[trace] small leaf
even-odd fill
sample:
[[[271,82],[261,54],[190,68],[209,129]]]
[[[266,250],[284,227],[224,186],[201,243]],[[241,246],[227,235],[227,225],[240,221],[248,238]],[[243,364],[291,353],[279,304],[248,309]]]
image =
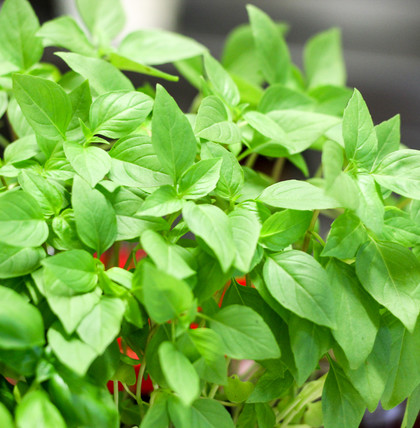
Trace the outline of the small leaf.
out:
[[[168,185],[164,185],[157,189],[157,190],[147,197],[137,214],[139,216],[143,216],[160,217],[180,211],[186,202],[180,198],[173,187]]]
[[[381,123],[375,127],[375,129],[378,141],[378,152],[375,161],[375,166],[387,155],[398,150],[400,146],[400,116],[396,115],[390,119]]]

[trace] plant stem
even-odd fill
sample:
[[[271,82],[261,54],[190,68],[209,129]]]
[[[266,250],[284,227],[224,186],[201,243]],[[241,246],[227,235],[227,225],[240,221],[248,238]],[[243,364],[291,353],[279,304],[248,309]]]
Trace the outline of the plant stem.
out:
[[[213,384],[209,392],[208,397],[208,398],[212,399],[216,395],[218,388],[219,390],[219,385],[217,384]]]
[[[278,182],[280,180],[284,165],[285,165],[285,159],[283,156],[282,158],[278,158],[275,162],[273,166],[272,172],[271,176],[272,176],[274,182]]]
[[[317,232],[313,231],[311,231],[311,233],[318,241],[324,248],[326,246],[325,242],[322,238]]]
[[[1,180],[2,183],[5,188],[7,189],[8,187],[7,183],[4,177],[2,176],[0,176]]]
[[[245,166],[249,168],[253,168],[254,165],[259,155],[257,154],[259,153],[252,153],[248,158],[245,164]]]
[[[137,398],[135,394],[133,394],[125,383],[122,383],[123,387],[128,394],[134,399],[137,401]]]
[[[305,235],[303,244],[302,249],[302,251],[307,252],[308,250],[311,237],[313,231],[320,212],[319,210],[314,210],[312,218],[308,229]]]
[[[119,396],[118,385],[118,381],[113,381],[113,383],[114,391],[113,389],[114,401],[115,405],[117,408],[118,410],[119,404]]]
[[[396,207],[402,210],[404,208],[413,200],[410,198],[401,198]]]

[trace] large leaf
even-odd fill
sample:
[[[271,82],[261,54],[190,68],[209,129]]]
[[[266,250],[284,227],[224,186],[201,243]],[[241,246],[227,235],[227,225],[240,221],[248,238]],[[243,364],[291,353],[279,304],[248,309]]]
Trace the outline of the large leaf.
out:
[[[382,186],[408,198],[420,199],[420,153],[416,150],[405,149],[393,152],[385,156],[373,172],[373,175],[376,181]]]
[[[21,276],[32,272],[38,267],[40,262],[45,256],[45,252],[43,248],[17,247],[2,242],[0,245],[0,278],[12,278]]]
[[[177,61],[188,58],[194,57],[203,53],[206,49],[205,47],[193,40],[184,36],[166,31],[149,29],[137,31],[130,34],[122,41],[119,47],[119,53],[131,59],[143,64],[152,65],[157,65]]]
[[[229,220],[226,214],[219,208],[213,205],[203,204],[198,206],[192,202],[187,202],[182,211],[184,219],[190,229],[194,234],[202,239],[213,251],[219,262],[222,268],[225,273],[231,266],[235,257],[235,248],[231,230],[230,229]]]
[[[182,353],[170,342],[165,341],[160,346],[158,352],[159,358],[164,375],[169,385],[179,396],[181,400],[186,406],[190,406],[200,394],[200,380],[198,375],[193,366],[186,356]]]
[[[129,134],[142,124],[152,110],[153,102],[149,96],[139,92],[109,92],[97,98],[93,103],[90,110],[90,125],[94,134],[98,134],[115,139]]]
[[[72,202],[74,210],[77,232],[81,239],[86,245],[95,250],[100,254],[107,250],[115,241],[117,233],[116,215],[110,203],[106,199],[104,195],[97,190],[90,187],[89,184],[79,177],[75,176],[73,185]]]
[[[26,299],[13,290],[0,285],[0,349],[29,349],[37,346],[41,346],[45,343],[44,334],[44,326],[41,314],[37,308],[28,303]]]
[[[152,121],[152,143],[159,160],[166,171],[177,181],[184,171],[192,165],[197,151],[197,143],[191,126],[187,118],[182,112],[174,100],[163,87],[159,85],[157,89]]]
[[[260,315],[250,308],[245,306],[235,305],[230,305],[212,316],[210,323],[210,327],[217,332],[222,339],[227,355],[236,359],[256,359],[262,360],[280,357],[280,351],[273,334]]]
[[[48,227],[45,221],[41,208],[33,197],[29,194],[23,191],[10,191],[0,195],[0,241],[12,245],[16,245],[24,247],[34,247],[39,246],[45,242],[48,236]]]
[[[80,338],[87,344],[95,350],[98,354],[102,354],[108,346],[113,342],[120,331],[123,317],[126,308],[124,302],[120,299],[106,296],[102,296],[96,306],[86,315],[77,328],[77,332]]]
[[[341,45],[341,32],[337,29],[333,28],[316,35],[309,40],[305,46],[304,57],[305,69],[308,81],[308,86],[312,88],[324,85],[330,85],[345,86],[346,74]]]
[[[214,400],[206,399],[201,399],[194,402],[191,408],[191,427],[198,428],[218,428],[222,427],[227,428],[233,428],[234,426],[232,419],[229,413],[224,406]]]
[[[35,36],[39,28],[39,22],[30,4],[27,0],[6,0],[2,6],[0,14],[0,38],[2,41],[0,48],[0,57],[5,60],[15,65],[19,69],[23,70],[27,69],[40,60],[43,52],[42,40]]]
[[[411,251],[404,247],[398,244],[389,242],[379,242],[371,241],[363,246],[358,252],[356,262],[356,271],[360,281],[365,289],[371,294],[373,298],[388,309],[394,315],[411,331],[413,331],[418,316],[420,312],[420,263]]]
[[[303,252],[295,250],[292,250],[277,254],[268,258],[264,266],[264,279],[271,294],[280,304],[301,317],[318,324],[333,328],[336,326],[336,304],[333,290],[328,277],[325,271],[314,258]]]
[[[13,84],[14,94],[21,108],[24,115],[36,133],[49,139],[56,140],[64,137],[72,116],[72,106],[69,97],[59,85],[52,81],[41,78],[28,75],[14,75],[13,80]]]
[[[107,174],[111,167],[111,159],[107,152],[97,147],[91,146],[86,147],[76,142],[65,141],[64,146],[64,150],[67,158],[72,166],[78,174],[82,177],[93,187]]]
[[[305,211],[307,210],[339,208],[341,204],[331,197],[326,194],[324,190],[306,182],[295,180],[287,180],[272,185],[266,188],[258,198],[258,200],[271,206],[279,208],[286,208]]]

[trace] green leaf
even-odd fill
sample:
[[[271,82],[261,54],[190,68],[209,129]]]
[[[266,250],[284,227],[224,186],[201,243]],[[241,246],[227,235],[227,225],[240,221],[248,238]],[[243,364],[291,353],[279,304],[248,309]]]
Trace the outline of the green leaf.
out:
[[[279,32],[275,24],[268,15],[253,5],[248,5],[247,9],[260,64],[260,69],[266,80],[269,84],[280,83],[285,84],[288,80],[291,73],[291,63],[290,54],[284,38]]]
[[[413,247],[420,244],[420,225],[416,224],[407,212],[401,210],[395,207],[387,207],[385,213],[385,218],[382,238],[385,240],[395,242],[407,247]]]
[[[0,250],[0,278],[12,278],[21,276],[32,272],[39,266],[40,262],[45,256],[45,252],[43,248],[25,248],[12,246],[2,242]]]
[[[405,149],[393,152],[385,156],[373,172],[373,176],[376,182],[382,186],[408,198],[420,199],[420,154],[418,150]]]
[[[3,428],[14,428],[15,425],[14,424],[12,416],[9,412],[6,406],[2,403],[0,403],[0,420],[2,424]]]
[[[9,100],[7,112],[7,116],[10,123],[14,131],[19,138],[21,138],[34,135],[34,132],[31,126],[28,122],[23,114],[21,109],[15,97],[14,97]]]
[[[367,359],[373,348],[379,327],[379,305],[364,291],[356,277],[354,269],[348,265],[337,261],[331,260],[328,264],[326,270],[335,293],[337,301],[337,325],[336,329],[332,331],[333,336],[343,350],[349,363],[350,369],[356,369]]]
[[[261,228],[261,225],[256,214],[247,207],[245,206],[239,206],[232,210],[228,215],[233,241],[235,248],[235,255],[234,266],[242,272],[246,273],[250,271],[252,262],[256,249]]]
[[[375,161],[375,166],[387,155],[398,150],[400,146],[400,116],[396,115],[390,119],[381,123],[375,127],[375,129],[378,141],[378,152]]]
[[[386,318],[387,325],[391,333],[391,342],[390,359],[387,383],[381,401],[384,409],[390,409],[395,407],[410,395],[420,383],[420,357],[418,351],[420,344],[420,322],[417,323],[412,333],[408,332],[400,322],[393,317]]]
[[[322,395],[322,407],[324,424],[325,428],[334,428],[338,426],[345,428],[353,428],[358,427],[362,419],[365,409],[364,401],[356,390],[352,385],[338,365],[334,363],[330,362],[330,367]]]
[[[22,70],[28,69],[40,60],[43,53],[42,40],[35,36],[39,28],[39,22],[30,4],[27,0],[6,0],[2,6],[0,14],[0,38],[2,41],[0,49],[0,57],[5,60],[15,65]]]
[[[225,308],[213,315],[209,326],[218,333],[224,343],[226,354],[232,358],[239,359],[256,359],[262,360],[280,357],[280,351],[273,335],[270,329],[259,314],[247,306],[232,305]]]
[[[72,203],[74,211],[77,232],[83,242],[89,247],[95,250],[100,254],[107,250],[115,241],[117,233],[116,215],[111,205],[99,191],[90,187],[88,183],[78,176],[75,176],[73,184]]]
[[[102,354],[105,350],[115,339],[120,332],[122,319],[126,308],[124,303],[121,299],[105,296],[101,296],[100,300],[92,310],[86,315],[77,328],[77,333],[82,340],[96,351],[98,355]]]
[[[56,407],[52,403],[49,396],[42,390],[38,390],[27,393],[17,407],[16,412],[16,423],[19,428],[32,428],[35,421],[41,426],[47,428],[66,428],[66,424],[62,416]]]
[[[208,53],[204,55],[204,67],[208,78],[211,84],[211,88],[215,93],[223,98],[226,102],[232,106],[234,106],[238,104],[240,100],[240,94],[238,89],[235,83],[229,74],[217,60]]]
[[[413,428],[417,418],[420,412],[420,383],[419,385],[408,398],[403,422],[402,423],[402,428]]]
[[[282,250],[295,242],[304,235],[310,224],[312,217],[312,212],[308,211],[284,210],[272,215],[265,221],[261,229],[259,241],[261,245],[273,251],[278,251]]]
[[[164,323],[177,317],[182,313],[191,307],[193,300],[193,295],[187,283],[165,272],[158,269],[148,262],[142,268],[142,278],[140,286],[144,304],[148,313],[153,320],[158,323]]]
[[[286,374],[281,376],[277,373],[267,370],[258,380],[252,393],[246,402],[251,403],[265,403],[276,399],[280,397],[286,393],[289,389],[293,383],[293,378],[288,371]]]
[[[91,146],[86,147],[76,142],[66,141],[63,146],[65,154],[70,163],[77,173],[82,177],[93,187],[107,174],[111,167],[111,159],[107,152],[97,147]]]
[[[108,154],[112,157],[111,169],[109,173],[110,179],[121,185],[133,187],[139,187],[148,193],[167,184],[171,184],[172,180],[168,175],[164,173],[161,165],[154,151],[150,138],[145,136],[136,135],[123,138],[116,143]]]
[[[87,56],[96,56],[96,51],[94,47],[90,42],[83,31],[75,20],[69,16],[62,16],[42,24],[41,28],[37,33],[38,37],[42,38],[44,46],[52,46],[64,48],[72,52]]]
[[[141,236],[141,243],[143,248],[160,270],[179,279],[185,279],[196,273],[187,263],[183,257],[181,252],[183,248],[176,245],[169,244],[161,235],[151,230],[146,230]]]
[[[150,407],[141,423],[140,428],[167,428],[170,423],[167,408],[167,396],[158,395],[152,406]]]
[[[229,120],[228,113],[224,104],[218,97],[212,95],[205,98],[201,103],[197,115],[194,128],[196,135],[204,139],[224,144],[236,144],[241,142],[241,134],[237,125]]]
[[[229,223],[229,219],[225,213],[219,208],[213,205],[203,204],[198,206],[192,202],[187,202],[184,206],[182,211],[183,217],[189,228],[194,234],[202,239],[210,248],[219,261],[221,267],[224,272],[228,271],[234,261],[235,255],[235,248],[232,234]]]
[[[36,139],[35,135],[31,135],[18,139],[14,141],[7,146],[4,151],[4,161],[11,164],[18,163],[29,159],[36,156],[39,152],[39,150]]]
[[[233,375],[228,378],[227,385],[223,387],[227,398],[230,402],[237,403],[241,403],[246,401],[252,392],[254,388],[254,383],[247,381],[241,381],[238,375]]]
[[[411,251],[404,247],[398,244],[389,242],[379,242],[371,241],[360,248],[357,254],[356,263],[356,269],[357,275],[364,288],[371,294],[374,299],[384,306],[406,326],[408,330],[413,331],[415,327],[417,318],[420,312],[420,307],[419,303],[420,299],[419,287],[420,279],[420,263]]]
[[[224,346],[222,341],[219,335],[214,331],[208,328],[199,328],[195,329],[189,329],[188,334],[197,350],[202,355],[204,359],[208,364],[215,363],[219,360],[219,357],[224,355]]]
[[[73,111],[73,115],[67,130],[67,136],[68,140],[80,141],[84,139],[85,137],[82,130],[80,125],[82,120],[84,124],[87,123],[89,119],[89,115],[90,107],[92,103],[92,98],[90,90],[89,82],[86,80],[75,88],[69,93],[69,97],[71,102]]]
[[[310,39],[305,46],[304,55],[305,72],[307,76],[309,89],[324,85],[329,85],[344,86],[346,82],[346,73],[341,44],[341,33],[339,29],[334,28],[318,34]]]
[[[350,259],[355,257],[360,246],[368,240],[368,235],[366,230],[358,217],[347,210],[345,213],[336,218],[332,224],[327,239],[326,244],[321,254],[326,257],[335,257],[341,259]]]
[[[178,187],[178,191],[185,199],[198,199],[208,194],[215,188],[220,177],[220,171],[222,163],[222,159],[210,159],[202,160],[193,165],[181,176]]]
[[[87,57],[74,53],[68,53],[60,52],[55,54],[63,59],[72,70],[89,80],[89,83],[96,95],[101,95],[113,91],[133,91],[134,89],[133,85],[127,77],[111,64],[101,59]]]
[[[152,109],[153,103],[152,99],[148,96],[139,92],[130,92],[126,93],[121,91],[119,92],[111,92],[98,97],[93,103],[90,110],[90,124],[94,134],[98,134],[115,139],[130,134],[144,122]]]
[[[98,279],[96,264],[93,257],[90,254],[83,250],[75,250],[77,249],[59,253],[51,257],[44,259],[42,263],[47,273],[47,277],[51,278],[52,277],[58,280],[73,292],[70,294],[81,293],[86,293],[93,290],[96,286]]]
[[[328,277],[321,265],[313,258],[309,255],[301,251],[295,250],[292,250],[277,254],[268,258],[264,266],[264,279],[271,294],[281,305],[303,318],[307,319],[317,324],[323,325],[332,328],[336,328],[336,302],[333,294],[333,290]]]
[[[269,86],[264,92],[258,105],[258,111],[262,113],[267,113],[276,110],[287,110],[291,109],[296,110],[303,110],[307,111],[312,109],[314,105],[314,100],[302,92],[289,88],[281,84],[275,84]]]
[[[189,168],[194,162],[197,150],[197,143],[191,126],[187,118],[182,112],[174,100],[162,86],[158,85],[156,95],[153,113],[152,124],[152,144],[158,158],[165,170],[177,181],[185,170]]]
[[[343,121],[343,137],[345,145],[345,151],[348,159],[355,162],[363,168],[368,169],[373,165],[378,149],[378,142],[374,126],[368,108],[359,91],[355,89],[352,97],[344,112]]]
[[[69,97],[59,85],[52,81],[41,78],[28,75],[17,74],[13,76],[13,86],[14,94],[21,108],[24,115],[36,133],[51,140],[56,140],[64,137],[72,116],[72,106]]]
[[[341,207],[341,204],[331,197],[326,194],[323,189],[317,187],[307,182],[295,180],[287,180],[272,185],[266,188],[258,198],[258,200],[271,206],[279,208],[286,208],[303,211],[319,209],[329,209]]]
[[[28,303],[26,299],[13,290],[0,285],[0,349],[29,349],[37,346],[41,346],[45,344],[44,333],[44,326],[41,314],[37,308]]]
[[[202,145],[201,158],[204,159],[222,158],[222,163],[220,171],[220,177],[215,190],[217,194],[226,199],[231,199],[239,194],[244,182],[244,173],[234,154],[224,148],[219,144],[209,142]]]
[[[229,413],[224,406],[214,400],[208,399],[201,399],[194,402],[191,409],[192,412],[191,417],[191,427],[198,428],[233,428],[234,426],[232,419]]]
[[[41,208],[33,197],[26,192],[17,190],[17,191],[9,191],[0,195],[0,238],[1,242],[11,245],[19,245],[27,247],[34,247],[39,246],[45,242],[48,236],[48,227],[45,221]]]
[[[99,354],[86,344],[74,336],[70,337],[66,336],[59,325],[55,324],[49,329],[47,335],[49,345],[60,362],[80,376],[84,376],[92,363]]]
[[[113,39],[122,31],[125,24],[125,13],[120,0],[76,0],[78,10],[82,18],[92,35],[96,36],[100,40],[105,43],[109,43]]]
[[[323,174],[326,181],[326,185],[327,189],[331,187],[336,179],[341,174],[343,165],[344,157],[344,152],[342,147],[337,143],[329,140],[324,143],[322,150],[322,160]]]
[[[172,186],[166,185],[157,189],[157,190],[147,197],[137,214],[140,216],[146,216],[159,217],[174,213],[182,209],[185,203],[177,194],[175,190]]]
[[[308,95],[310,95],[317,102],[315,109],[317,112],[335,116],[342,117],[345,109],[353,93],[353,91],[349,88],[329,85],[317,87],[309,91]],[[341,127],[340,128],[340,133],[337,137],[339,142],[342,138]]]
[[[118,50],[119,53],[137,62],[148,65],[156,65],[168,63],[194,57],[201,54],[206,51],[205,47],[194,40],[179,34],[176,34],[171,32],[153,29],[147,29],[133,32],[126,37],[121,43]]]
[[[198,375],[193,366],[184,354],[178,351],[172,343],[165,341],[160,346],[158,352],[159,358],[163,372],[170,388],[178,394],[181,400],[186,406],[190,406],[200,394],[200,383]]]
[[[178,81],[180,77],[170,74],[166,73],[148,65],[144,65],[138,62],[113,52],[111,52],[110,56],[110,60],[111,64],[121,70],[135,72],[164,79],[170,81]]]

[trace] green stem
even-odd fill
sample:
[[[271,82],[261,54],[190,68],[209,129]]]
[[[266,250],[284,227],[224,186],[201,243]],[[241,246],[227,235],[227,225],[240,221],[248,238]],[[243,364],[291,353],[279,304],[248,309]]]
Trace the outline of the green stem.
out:
[[[410,198],[401,198],[396,207],[402,210],[404,208],[413,200]],[[402,199],[404,200],[401,200]]]
[[[272,176],[274,182],[278,182],[280,180],[281,176],[285,163],[285,158],[278,158],[275,162],[273,167],[271,176]]]
[[[8,187],[7,182],[6,182],[4,177],[2,176],[0,176],[1,181],[3,185],[7,190]]]
[[[249,168],[253,168],[254,165],[259,155],[258,153],[252,153],[248,158],[245,164],[245,166]]]
[[[253,153],[253,150],[252,149],[248,149],[246,150],[239,155],[238,154],[237,160],[240,161],[242,160]]]
[[[308,250],[311,237],[313,231],[320,212],[319,210],[314,210],[312,218],[308,229],[305,235],[303,244],[302,249],[302,251],[307,252]]]
[[[117,409],[118,409],[119,405],[119,396],[118,385],[118,381],[113,381],[114,390],[113,392],[114,398],[114,402]]]
[[[318,241],[324,248],[326,246],[325,242],[322,238],[317,232],[313,231],[311,231],[311,233]]]
[[[135,394],[133,394],[125,383],[122,383],[123,387],[128,394],[135,400],[137,401],[137,398]]]
[[[218,389],[219,389],[219,385],[217,384],[213,384],[209,392],[208,397],[208,398],[213,399],[216,394]]]

